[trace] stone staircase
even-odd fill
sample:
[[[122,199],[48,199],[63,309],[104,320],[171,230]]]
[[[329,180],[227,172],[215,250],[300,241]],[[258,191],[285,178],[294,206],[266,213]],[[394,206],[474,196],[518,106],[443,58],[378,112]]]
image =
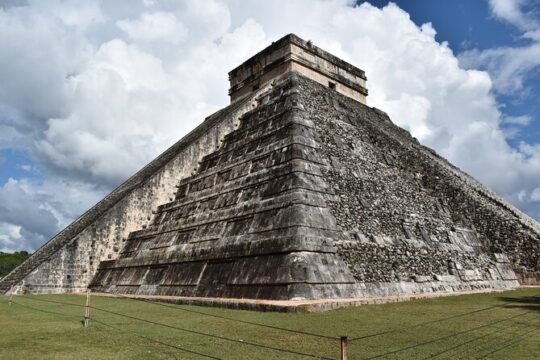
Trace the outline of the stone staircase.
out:
[[[36,251],[30,257],[11,272],[0,280],[0,295],[7,293],[12,285],[18,284],[43,263],[49,259],[82,232],[131,192],[140,188],[143,184],[184,151],[194,142],[210,131],[226,118],[231,117],[245,107],[251,106],[252,98],[246,97],[206,118],[204,122],[181,139],[126,181],[119,186],[103,199]]]
[[[303,116],[303,106],[297,101],[296,78],[290,78],[272,89],[254,109],[242,115],[238,128],[225,136],[219,149],[203,158],[193,175],[178,180],[176,197],[156,209],[153,221],[148,225],[130,234],[118,259],[102,261],[90,287],[93,291],[123,294],[274,299],[310,298],[347,296],[354,279],[343,262],[338,259],[333,243],[340,235],[325,203],[328,188],[322,179],[319,149],[311,122]]]

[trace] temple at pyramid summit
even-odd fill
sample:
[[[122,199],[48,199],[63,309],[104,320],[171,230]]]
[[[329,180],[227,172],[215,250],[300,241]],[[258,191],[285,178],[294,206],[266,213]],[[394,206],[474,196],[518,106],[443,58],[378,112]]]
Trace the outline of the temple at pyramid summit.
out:
[[[507,289],[540,282],[540,225],[394,124],[385,112],[367,105],[366,75],[363,71],[292,34],[280,39],[229,72],[231,104],[215,113],[37,250],[31,257],[0,281],[0,291],[37,294],[91,291],[117,294],[160,295],[205,298],[231,298],[285,300],[362,298]]]

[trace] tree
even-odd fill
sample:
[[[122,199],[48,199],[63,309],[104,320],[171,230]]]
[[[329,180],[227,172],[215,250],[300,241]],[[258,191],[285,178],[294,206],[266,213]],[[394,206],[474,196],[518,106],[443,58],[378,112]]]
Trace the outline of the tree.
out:
[[[24,260],[28,258],[30,254],[26,251],[20,251],[9,254],[11,253],[6,253],[0,252],[0,278],[6,275],[17,266],[23,262]]]

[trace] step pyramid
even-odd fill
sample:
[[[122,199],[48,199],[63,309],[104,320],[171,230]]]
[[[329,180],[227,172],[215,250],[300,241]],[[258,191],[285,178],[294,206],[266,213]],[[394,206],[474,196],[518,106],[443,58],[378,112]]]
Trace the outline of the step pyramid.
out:
[[[287,300],[362,297],[471,290],[515,288],[521,284],[537,284],[540,279],[540,227],[537,223],[396,126],[383,111],[367,106],[364,72],[293,35],[286,36],[230,72],[232,105],[209,118],[193,133],[128,181],[131,186],[118,189],[109,196],[118,200],[101,203],[74,223],[67,235],[63,233],[51,241],[47,255],[39,251],[8,278],[22,292],[53,292],[76,291],[85,287],[109,293]],[[173,157],[185,150],[198,162]],[[197,142],[205,144],[188,151],[185,146]],[[174,195],[165,195],[167,186],[174,188]],[[157,195],[149,196],[148,183]],[[200,136],[212,133],[204,142]],[[184,167],[194,171],[187,175]]]
[[[340,295],[340,286],[354,283],[354,278],[338,255],[334,242],[337,238],[343,239],[324,199],[331,190],[322,177],[322,167],[328,166],[318,152],[320,146],[314,133],[313,124],[304,114],[293,82],[289,81],[272,92],[262,101],[267,103],[242,116],[239,128],[226,136],[219,150],[203,158],[196,175],[180,180],[175,200],[159,207],[151,226],[131,234],[119,259],[102,263],[91,287],[108,292],[135,293],[216,297],[295,298],[313,292],[309,297],[332,296]]]

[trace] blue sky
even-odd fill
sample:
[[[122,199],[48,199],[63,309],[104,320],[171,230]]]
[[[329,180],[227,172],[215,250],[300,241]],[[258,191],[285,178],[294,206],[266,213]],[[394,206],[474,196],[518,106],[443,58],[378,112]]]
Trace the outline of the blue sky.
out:
[[[484,50],[493,48],[506,47],[525,46],[532,43],[532,39],[524,39],[520,30],[511,24],[495,17],[490,10],[490,6],[487,1],[475,0],[398,0],[393,2],[409,13],[412,20],[417,24],[431,22],[437,32],[436,39],[440,42],[446,41],[456,55],[467,50],[474,49]],[[509,139],[509,143],[516,148],[521,140],[532,143],[540,143],[540,98],[540,70],[536,68],[528,73],[524,79],[524,89],[510,93],[496,93],[501,111],[508,116],[529,116],[533,119],[527,127],[522,129]],[[536,12],[536,16],[540,16],[540,2],[536,1],[523,3],[523,11]],[[382,0],[373,0],[371,4],[381,7],[387,5],[390,1]],[[503,128],[509,131],[515,129],[511,124],[503,124]],[[479,69],[486,69],[482,65]]]
[[[119,0],[114,2],[103,0],[10,0],[0,2],[0,251],[33,250],[211,114],[228,103],[227,72],[277,38],[292,31],[367,71],[370,105],[386,110],[395,122],[532,217],[540,218],[540,0],[423,0],[354,2],[350,0],[241,1],[235,0]]]
[[[485,49],[505,45],[514,45],[515,40],[519,40],[520,35],[519,31],[495,18],[490,12],[488,1],[446,0],[438,0],[434,1],[428,0],[399,0],[394,2],[404,10],[408,12],[414,22],[420,24],[431,22],[437,31],[436,40],[441,41],[448,41],[452,49],[457,52],[473,48]],[[373,0],[372,4],[381,7],[387,5],[389,1]]]

